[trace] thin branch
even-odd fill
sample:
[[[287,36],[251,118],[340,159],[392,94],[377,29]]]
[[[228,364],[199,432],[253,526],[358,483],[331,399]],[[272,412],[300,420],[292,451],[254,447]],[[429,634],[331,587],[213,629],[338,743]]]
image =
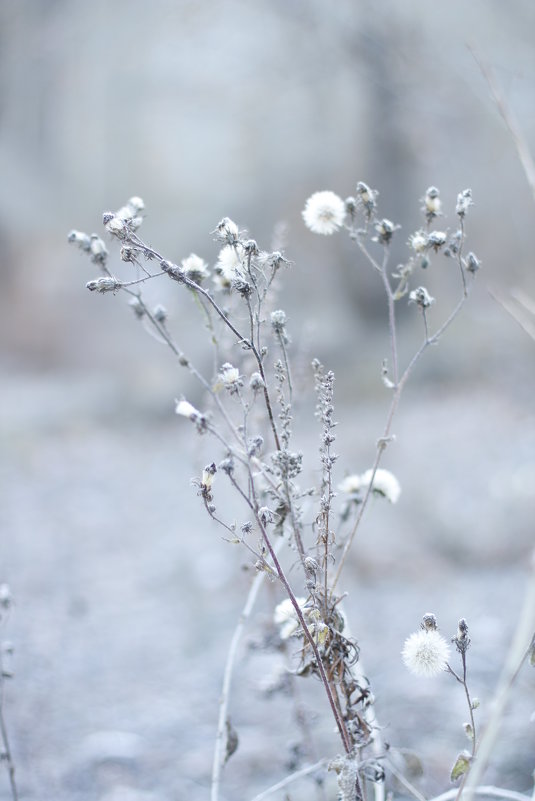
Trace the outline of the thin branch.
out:
[[[265,572],[259,572],[254,578],[248,593],[247,598],[231,640],[225,666],[220,703],[212,772],[211,801],[218,801],[221,773],[223,768],[226,727],[232,680],[238,647],[246,624],[254,607],[260,589],[266,576]],[[281,539],[276,546],[277,553],[284,543]]]
[[[465,801],[471,801],[473,796],[480,781],[498,737],[503,716],[516,678],[531,649],[535,628],[535,551],[531,560],[531,568],[523,606],[505,664],[502,671],[495,696],[491,715],[483,732],[476,753],[476,757],[468,774],[462,796]]]
[[[530,188],[535,201],[535,164],[528,145],[523,133],[515,119],[499,88],[498,87],[491,69],[483,61],[473,46],[469,46],[470,51],[488,85],[498,110],[504,121],[510,133],[528,183]]]
[[[484,797],[504,799],[507,801],[531,801],[530,796],[514,791],[489,785],[490,786],[478,786],[473,789],[474,795],[484,796]],[[438,796],[434,797],[428,801],[450,801],[455,798],[457,791],[456,787]]]
[[[252,799],[252,801],[261,801],[276,792],[286,787],[297,780],[320,770],[326,766],[328,762],[328,759],[323,759],[312,765],[297,771],[288,776],[284,779],[263,791]]]

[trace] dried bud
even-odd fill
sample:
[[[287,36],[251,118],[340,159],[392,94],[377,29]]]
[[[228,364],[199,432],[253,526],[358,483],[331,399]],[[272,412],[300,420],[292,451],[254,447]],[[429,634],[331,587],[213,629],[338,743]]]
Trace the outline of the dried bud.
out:
[[[129,302],[129,306],[131,307],[138,318],[142,318],[145,313],[145,309],[141,301],[138,297],[133,297]]]
[[[434,298],[430,296],[426,288],[422,286],[410,292],[409,297],[409,302],[416,303],[421,309],[426,309],[435,302]]]
[[[92,234],[90,238],[90,244],[91,260],[95,263],[105,265],[108,256],[108,252],[104,242],[98,235]]]
[[[481,267],[481,263],[478,259],[473,252],[469,252],[466,257],[465,262],[465,266],[467,270],[472,273],[476,273]]]
[[[276,310],[271,313],[270,317],[272,326],[274,331],[278,334],[283,334],[287,320],[286,313],[282,310]]]
[[[349,196],[344,200],[346,212],[352,217],[354,217],[356,213],[357,207],[357,201],[355,197]]]
[[[264,440],[262,436],[258,435],[250,440],[248,444],[248,456],[253,457],[258,456],[261,452],[264,444]]]
[[[220,462],[219,466],[219,470],[220,470],[230,476],[234,470],[234,462],[232,458],[228,457]]]
[[[465,216],[470,206],[473,205],[472,197],[472,193],[471,189],[466,189],[457,195],[456,213],[462,218]]]
[[[106,228],[109,233],[116,236],[121,239],[125,238],[128,232],[127,226],[125,221],[119,217],[112,214],[106,213],[103,218],[104,223]]]
[[[304,562],[305,572],[315,575],[319,569],[318,561],[312,557],[308,556],[304,558]]]
[[[400,226],[385,218],[375,224],[375,229],[378,235],[378,236],[373,239],[384,245],[389,244],[395,231],[400,228]]]
[[[247,255],[256,256],[260,254],[258,249],[257,242],[252,239],[243,241],[242,244],[244,251]]]
[[[175,413],[179,415],[187,418],[194,423],[195,423],[198,433],[202,434],[206,432],[207,428],[207,420],[205,416],[190,403],[186,399],[182,399],[179,401],[175,401],[176,404],[175,409]]]
[[[166,322],[167,318],[167,311],[164,306],[159,304],[154,308],[153,312],[153,316],[156,321],[162,324]]]
[[[425,613],[422,619],[421,628],[428,631],[437,630],[437,623],[436,616],[432,613]]]
[[[439,191],[436,187],[432,186],[427,189],[423,202],[424,204],[422,209],[424,212],[427,220],[430,221],[441,213],[441,201],[439,197]]]
[[[126,245],[122,245],[120,252],[120,257],[122,261],[134,263],[136,259],[136,253],[135,249],[130,246]]]
[[[71,230],[68,236],[68,242],[77,245],[80,249],[84,251],[89,252],[91,248],[91,240],[89,236],[83,232],[75,230]]]
[[[205,490],[210,490],[212,485],[215,474],[217,470],[215,463],[211,463],[211,464],[205,467],[202,474],[201,481],[201,487]]]
[[[255,392],[257,392],[261,390],[265,387],[265,383],[260,373],[258,372],[252,372],[249,383],[250,388]]]
[[[106,276],[86,282],[86,288],[92,291],[96,291],[100,293],[113,292],[117,291],[121,286],[121,282],[114,278]]]
[[[465,619],[463,618],[459,620],[457,634],[452,640],[456,647],[459,653],[465,653],[469,647],[471,643],[471,641],[468,635],[468,626]]]
[[[232,220],[225,216],[219,223],[215,231],[217,238],[223,240],[230,245],[234,245],[238,243],[239,237],[239,233],[237,225]]]
[[[373,215],[377,207],[377,201],[378,193],[376,190],[372,190],[365,182],[358,182],[356,189],[357,193],[357,204],[362,207],[368,219]]]
[[[447,238],[447,233],[440,231],[432,231],[428,236],[427,242],[429,247],[433,248],[435,252],[439,252],[437,251],[446,244]]]

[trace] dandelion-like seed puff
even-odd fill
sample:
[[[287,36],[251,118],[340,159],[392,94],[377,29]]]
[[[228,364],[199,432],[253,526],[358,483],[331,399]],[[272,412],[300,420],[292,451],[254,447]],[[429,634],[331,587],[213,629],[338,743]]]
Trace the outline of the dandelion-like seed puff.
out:
[[[406,639],[402,652],[402,659],[408,670],[416,676],[429,677],[435,676],[446,669],[450,651],[448,643],[436,630],[422,630],[412,634]]]
[[[302,214],[305,224],[313,233],[325,235],[330,235],[336,232],[343,224],[346,211],[345,205],[342,199],[333,192],[328,190],[315,193],[308,198]]]

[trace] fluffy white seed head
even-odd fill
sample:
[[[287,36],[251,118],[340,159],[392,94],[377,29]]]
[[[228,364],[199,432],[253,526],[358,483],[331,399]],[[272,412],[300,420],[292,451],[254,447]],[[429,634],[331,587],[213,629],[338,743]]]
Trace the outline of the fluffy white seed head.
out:
[[[378,468],[373,481],[372,490],[374,493],[378,493],[383,496],[393,504],[397,502],[401,493],[401,488],[398,479],[389,470]],[[373,470],[369,469],[361,476],[362,486],[367,487],[371,479]]]
[[[289,638],[299,628],[299,621],[291,600],[288,598],[278,604],[275,609],[273,618],[274,622],[279,628],[280,637],[284,640]],[[307,600],[302,597],[297,597],[296,599],[300,607],[303,608]]]
[[[406,639],[402,652],[402,658],[405,665],[410,672],[417,676],[426,677],[432,677],[446,669],[450,651],[448,642],[435,630],[424,630],[412,634]]]
[[[309,197],[302,213],[305,224],[312,232],[324,235],[330,235],[337,231],[343,224],[346,212],[344,201],[332,191],[321,191],[315,193]]]

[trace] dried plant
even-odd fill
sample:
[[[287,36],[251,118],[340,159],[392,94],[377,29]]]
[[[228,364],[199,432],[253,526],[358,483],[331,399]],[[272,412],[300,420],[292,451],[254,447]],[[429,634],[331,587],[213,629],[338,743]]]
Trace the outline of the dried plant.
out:
[[[229,714],[231,683],[239,642],[265,578],[279,584],[283,597],[273,612],[279,647],[286,649],[294,677],[315,676],[320,682],[338,732],[342,754],[299,769],[256,797],[256,801],[288,786],[293,781],[329,770],[336,772],[340,800],[364,801],[372,790],[377,801],[381,801],[393,777],[420,800],[422,796],[397,769],[376,718],[371,686],[363,671],[358,641],[350,634],[339,589],[342,573],[372,494],[395,504],[401,491],[397,477],[380,465],[392,437],[392,425],[405,387],[417,362],[443,335],[463,308],[481,264],[475,253],[465,251],[465,221],[473,201],[470,189],[458,193],[453,234],[436,227],[443,215],[440,191],[431,185],[423,195],[421,226],[408,238],[408,259],[393,270],[390,263],[392,242],[400,226],[378,214],[378,193],[363,182],[357,183],[355,195],[344,200],[331,191],[316,192],[306,202],[302,219],[312,233],[328,236],[345,231],[384,289],[388,316],[389,358],[382,363],[382,379],[391,401],[372,465],[338,483],[334,476],[335,454],[334,374],[314,359],[310,387],[314,387],[320,433],[318,486],[303,489],[298,482],[304,475],[304,456],[294,445],[292,426],[297,394],[292,368],[289,323],[286,311],[278,307],[278,287],[289,262],[282,251],[265,251],[229,218],[223,218],[212,233],[221,246],[214,269],[194,253],[176,264],[147,243],[140,235],[145,203],[136,196],[116,212],[104,213],[103,222],[108,235],[119,245],[120,261],[131,272],[123,277],[110,266],[107,245],[100,236],[73,230],[68,239],[88,255],[101,273],[86,285],[95,293],[126,293],[134,313],[170,348],[180,364],[198,380],[207,400],[200,410],[183,396],[175,403],[176,414],[190,422],[197,435],[212,437],[214,457],[194,482],[208,516],[222,527],[226,541],[245,549],[256,572],[230,646],[225,669],[212,776],[211,801],[218,800],[223,768],[239,745]],[[470,696],[467,675],[468,625],[461,619],[453,643],[462,663],[459,670],[450,665],[450,644],[440,635],[434,614],[425,614],[420,631],[407,638],[402,655],[407,668],[422,678],[446,671],[464,688],[470,721],[464,726],[471,748],[457,755],[451,779],[462,783],[453,794],[461,795],[478,753],[475,714],[478,702]],[[151,308],[143,296],[144,284],[164,276],[197,302],[214,351],[214,373],[204,376],[174,340],[164,307]],[[415,280],[438,259],[448,259],[459,278],[458,302],[436,323],[438,306],[426,287]],[[409,302],[421,320],[422,340],[406,364],[401,361],[398,346],[397,305]],[[236,498],[235,515],[229,517],[220,501],[226,481]],[[290,578],[283,550],[287,549],[301,570]]]

